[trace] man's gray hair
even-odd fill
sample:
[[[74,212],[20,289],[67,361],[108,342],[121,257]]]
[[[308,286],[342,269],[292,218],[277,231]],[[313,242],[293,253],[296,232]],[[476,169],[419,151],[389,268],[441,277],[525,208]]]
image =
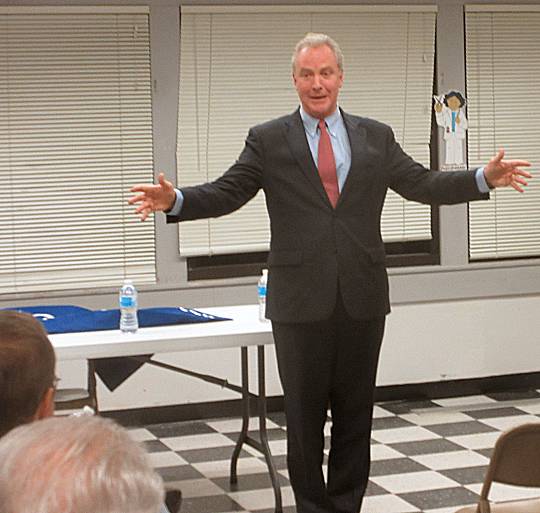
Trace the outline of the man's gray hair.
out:
[[[344,66],[344,60],[342,52],[337,42],[327,35],[322,33],[308,33],[296,44],[291,61],[293,74],[295,71],[296,61],[299,53],[305,48],[310,47],[318,47],[326,45],[332,50],[336,58],[339,70],[343,72]]]
[[[98,417],[81,416],[75,417],[50,418],[33,422],[14,429],[0,439],[0,513],[158,513],[163,502],[164,492],[162,479],[153,469],[143,448],[129,436],[128,431],[111,420]]]

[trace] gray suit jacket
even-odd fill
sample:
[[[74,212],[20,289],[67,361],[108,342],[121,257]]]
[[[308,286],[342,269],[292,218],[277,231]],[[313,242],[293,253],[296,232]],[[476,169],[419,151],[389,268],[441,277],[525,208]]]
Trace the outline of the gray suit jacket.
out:
[[[255,195],[260,188],[264,189],[271,226],[271,244],[268,262],[267,315],[270,319],[282,322],[310,322],[328,318],[333,310],[339,285],[346,309],[352,317],[360,319],[383,315],[389,312],[388,282],[385,264],[385,253],[380,231],[381,212],[387,189],[392,189],[407,199],[429,204],[452,204],[490,197],[479,192],[473,171],[443,172],[430,171],[405,154],[395,139],[391,128],[377,121],[342,113],[349,137],[352,155],[350,171],[335,210],[328,200],[310,151],[299,111],[268,122],[250,129],[244,148],[236,163],[218,179],[211,183],[181,189],[185,199],[179,216],[168,216],[168,222],[221,216],[239,208]]]

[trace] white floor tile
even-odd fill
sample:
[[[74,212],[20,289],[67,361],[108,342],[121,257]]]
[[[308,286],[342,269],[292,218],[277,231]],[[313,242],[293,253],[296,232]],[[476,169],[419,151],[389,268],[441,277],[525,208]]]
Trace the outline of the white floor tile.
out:
[[[278,474],[280,474],[286,478],[288,480],[290,479],[288,470],[287,469],[283,469],[278,471]],[[325,481],[327,483],[328,469],[327,465],[322,465],[322,470]]]
[[[430,490],[460,486],[459,483],[433,471],[421,471],[402,474],[380,476],[376,476],[369,478],[375,483],[392,493],[403,493]]]
[[[520,425],[527,423],[540,423],[540,419],[533,415],[514,415],[516,416],[498,417],[491,418],[485,419],[480,419],[480,423],[481,422],[489,426],[502,431],[507,430]]]
[[[233,419],[210,421],[205,422],[212,428],[221,433],[226,433],[237,432],[241,431],[242,425],[242,418],[235,418]],[[249,431],[255,431],[259,429],[259,421],[258,417],[251,417],[249,423]],[[279,426],[272,421],[267,418],[266,424],[266,428],[269,429],[278,428]]]
[[[487,465],[489,464],[489,458],[469,450],[462,451],[454,451],[441,453],[416,455],[410,456],[410,458],[427,467],[433,470],[437,470],[454,469]]]
[[[207,479],[195,479],[191,480],[183,480],[172,484],[177,485],[178,484],[181,489],[183,498],[206,497],[204,496],[220,495],[224,493],[222,489],[211,481]]]
[[[449,508],[442,508],[436,509],[424,510],[424,513],[455,513],[460,509],[466,506],[470,506],[472,504],[462,504],[464,505],[460,505]]]
[[[362,506],[361,513],[403,513],[416,512],[420,511],[419,509],[396,496],[392,495],[377,495],[375,496],[368,496],[364,498]]]
[[[422,426],[426,426],[447,423],[467,422],[473,420],[470,416],[458,411],[448,410],[444,408],[434,408],[430,410],[420,413],[413,413],[400,415],[400,417],[409,422]]]
[[[373,418],[382,418],[391,417],[395,416],[395,414],[385,409],[384,410],[384,406],[379,406],[375,405],[373,411]]]
[[[540,400],[536,401],[528,401],[524,404],[520,404],[516,407],[521,410],[530,414],[539,415],[540,415]]]
[[[281,469],[283,470],[278,470],[277,473],[283,476],[287,479],[289,479],[289,473],[287,469]]]
[[[273,441],[269,441],[270,452],[273,456],[277,456],[286,454],[286,440],[275,440]],[[242,450],[256,457],[264,457],[262,453],[257,449],[249,445],[245,444],[242,446]]]
[[[218,460],[196,463],[191,464],[193,467],[207,478],[228,477],[230,474],[230,460]],[[268,472],[268,468],[265,462],[254,457],[238,458],[237,471],[238,475],[262,473]]]
[[[274,508],[275,504],[274,491],[270,488],[268,489],[263,489],[238,492],[232,492],[228,494],[230,497],[244,508],[249,511],[260,509]],[[291,506],[295,504],[293,492],[291,486],[281,486],[282,503],[284,507]]]
[[[371,446],[371,460],[374,461],[384,460],[398,458],[402,458],[403,454],[399,452],[394,449],[382,444],[376,444]]]
[[[283,455],[287,454],[287,441],[284,439],[280,440],[269,441],[268,446],[269,444],[271,454],[274,456]]]
[[[372,433],[372,438],[381,443],[394,443],[414,441],[418,441],[441,438],[440,436],[420,426],[411,426],[407,427],[375,430]]]
[[[505,485],[498,483],[493,483],[488,496],[491,501],[498,502],[535,498],[540,497],[540,488],[530,488]],[[465,486],[472,491],[479,494],[483,485],[480,484],[475,484]]]
[[[261,455],[260,451],[246,444],[245,443],[242,447],[242,450],[246,452],[255,457],[260,457]]]
[[[495,443],[497,439],[500,435],[500,433],[495,431],[496,432],[480,433],[468,435],[463,435],[448,437],[448,440],[466,448],[475,450],[480,449],[485,449],[494,447]]]
[[[156,440],[157,438],[156,436],[151,433],[151,432],[144,428],[138,428],[134,429],[129,429],[128,433],[131,438],[136,441],[139,442],[147,441],[152,440]]]
[[[232,446],[236,444],[231,439],[219,433],[213,433],[209,434],[203,434],[187,436],[183,436],[160,438],[161,442],[174,451],[197,449],[206,449],[215,447]]]
[[[151,463],[154,468],[159,468],[173,466],[177,466],[186,465],[189,463],[175,452],[169,451],[165,451],[163,452],[159,452],[151,453],[148,455]]]
[[[476,395],[474,396],[468,396],[438,399],[433,400],[434,403],[444,407],[457,408],[465,410],[467,406],[472,405],[476,410],[478,407],[478,405],[494,403],[497,403],[497,401],[484,395]]]

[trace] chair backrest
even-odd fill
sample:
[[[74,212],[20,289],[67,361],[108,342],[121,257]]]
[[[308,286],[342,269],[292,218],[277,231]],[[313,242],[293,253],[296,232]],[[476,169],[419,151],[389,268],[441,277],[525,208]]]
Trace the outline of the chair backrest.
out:
[[[530,487],[540,487],[540,422],[521,425],[502,433],[496,442],[481,494],[482,498],[486,500],[492,481],[512,485]]]

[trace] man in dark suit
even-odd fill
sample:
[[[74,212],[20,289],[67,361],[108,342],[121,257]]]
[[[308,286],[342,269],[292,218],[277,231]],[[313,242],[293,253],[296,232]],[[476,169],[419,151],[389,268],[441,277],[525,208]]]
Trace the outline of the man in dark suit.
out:
[[[267,315],[272,321],[279,371],[284,391],[288,442],[288,465],[298,513],[358,513],[369,475],[369,449],[374,385],[386,314],[390,311],[384,247],[380,232],[380,216],[388,187],[408,199],[431,204],[449,204],[488,198],[490,188],[510,185],[521,192],[530,174],[517,167],[529,165],[524,161],[504,161],[502,151],[480,170],[449,173],[433,172],[412,160],[398,145],[390,127],[373,120],[347,114],[337,107],[338,94],[343,82],[343,58],[336,42],[322,34],[308,34],[296,47],[293,56],[293,80],[302,105],[296,112],[252,128],[237,162],[215,182],[176,190],[160,173],[158,185],[135,185],[130,204],[140,203],[136,210],[143,221],[153,211],[165,211],[169,222],[220,216],[240,208],[263,187],[271,224],[267,310]],[[327,483],[321,471],[324,441],[323,428],[329,406],[333,417]]]

